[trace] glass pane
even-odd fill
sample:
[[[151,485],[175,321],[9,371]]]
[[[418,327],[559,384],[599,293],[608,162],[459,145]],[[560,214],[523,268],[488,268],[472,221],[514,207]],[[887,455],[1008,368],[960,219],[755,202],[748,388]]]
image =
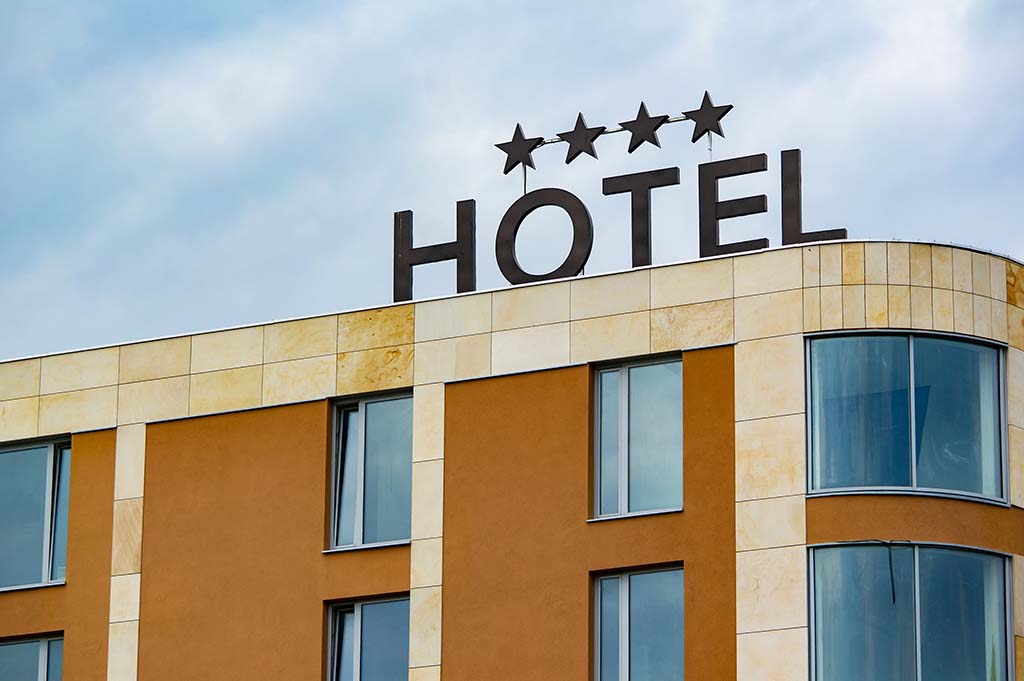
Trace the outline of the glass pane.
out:
[[[629,368],[629,436],[628,486],[630,511],[638,511],[680,507],[682,503],[682,389],[681,361]]]
[[[864,486],[906,486],[911,485],[909,413],[909,340],[905,337],[863,336],[814,340],[811,345],[813,481],[815,489]]]
[[[56,486],[54,499],[51,559],[51,573],[50,578],[54,580],[65,580],[66,566],[68,513],[71,451],[67,446],[58,450],[55,463],[56,469]]]
[[[364,543],[406,539],[410,537],[411,512],[412,398],[366,403],[364,517]]]
[[[28,449],[0,453],[0,557],[0,587],[40,583],[43,578],[43,557],[45,542],[48,447]]]
[[[0,645],[0,678],[4,681],[38,681],[40,641],[31,641],[20,643]]]
[[[56,639],[48,642],[47,668],[46,677],[46,681],[62,681],[63,655],[63,639]]]
[[[1004,559],[982,553],[944,549],[922,548],[919,553],[920,571],[922,681],[1005,681],[1007,677],[1006,624],[1004,577]]]
[[[600,440],[599,444],[600,466],[599,476],[600,480],[599,492],[600,514],[613,514],[619,512],[619,393],[620,389],[619,370],[604,371],[599,374],[600,386],[600,417],[599,426]]]
[[[334,625],[335,629],[334,651],[335,655],[332,681],[353,681],[355,674],[354,643],[355,632],[354,631],[355,617],[352,609],[336,610]]]
[[[360,681],[407,681],[409,673],[408,661],[409,639],[409,600],[401,600],[362,605],[360,672]]]
[[[335,532],[335,545],[342,546],[354,544],[357,475],[358,441],[359,436],[358,413],[355,409],[343,411],[341,415],[342,427],[340,436],[341,446],[338,465],[340,472],[337,514]]]
[[[995,348],[941,339],[920,338],[914,340],[915,416],[918,473],[917,484],[924,487],[959,490],[1000,497],[1002,488],[999,424],[998,352]]]
[[[599,648],[599,681],[619,681],[619,648],[620,642],[619,619],[620,615],[619,600],[620,578],[615,577],[601,579],[599,583],[600,615]]]
[[[630,575],[629,580],[629,681],[649,681],[682,680],[684,672],[683,645],[684,641],[683,570],[668,571]]]
[[[914,551],[912,547],[858,546],[814,550],[814,610],[816,678],[825,681],[863,681],[867,679],[915,679],[916,665],[914,585]]]

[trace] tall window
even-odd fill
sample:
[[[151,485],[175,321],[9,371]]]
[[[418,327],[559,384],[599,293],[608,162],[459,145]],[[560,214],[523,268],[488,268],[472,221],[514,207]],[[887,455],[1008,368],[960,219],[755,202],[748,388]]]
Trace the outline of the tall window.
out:
[[[597,516],[610,516],[638,512],[678,509],[682,507],[682,366],[679,360],[626,365],[599,370],[597,374],[596,475],[595,505]]]
[[[866,679],[898,679],[902,681],[1008,681],[1011,628],[1008,623],[1006,557],[970,550],[898,544],[894,545],[851,545],[813,549],[813,646],[815,681],[862,681]]]
[[[48,638],[40,640],[19,641],[12,643],[0,643],[0,679],[7,681],[61,681],[63,660],[63,638]]]
[[[596,589],[596,681],[682,681],[684,669],[683,645],[684,627],[683,592],[683,570],[675,569],[618,575],[598,578]]]
[[[334,461],[334,484],[333,547],[347,547],[407,540],[410,536],[411,509],[412,431],[412,397],[404,396],[364,400],[338,407],[336,430],[336,453]]]
[[[940,490],[1002,499],[1006,497],[1002,462],[1001,393],[1002,360],[999,348],[941,337],[886,334],[819,338],[810,341],[810,421],[813,491],[868,487]]]
[[[70,445],[41,444],[0,450],[0,589],[64,581],[65,577],[70,463]]]
[[[329,681],[407,681],[409,674],[408,662],[409,640],[409,599],[390,600],[341,605],[332,608],[330,619],[331,627],[330,632]]]

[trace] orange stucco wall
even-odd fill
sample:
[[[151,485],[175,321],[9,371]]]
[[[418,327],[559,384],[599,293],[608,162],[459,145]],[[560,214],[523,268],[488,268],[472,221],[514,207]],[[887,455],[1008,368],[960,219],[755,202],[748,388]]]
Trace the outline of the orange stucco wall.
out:
[[[330,408],[325,401],[150,425],[147,442],[139,663],[139,678],[145,681],[214,680],[306,681],[323,678],[325,607],[327,601],[405,592],[409,583],[409,549],[403,546],[322,555],[326,538]]]
[[[79,681],[101,681],[106,679],[106,672],[113,506],[115,431],[107,430],[73,436],[72,442],[71,481],[69,500],[68,550],[65,585],[0,593],[0,638],[63,632],[65,640],[64,657],[64,678]]]
[[[685,566],[686,678],[725,680],[736,677],[735,621],[733,349],[726,347],[684,353],[684,512],[589,523],[592,425],[591,368],[577,367],[448,385],[445,398],[445,443],[442,661],[444,681],[547,679],[562,681],[584,681],[592,676],[592,581],[596,572],[675,563]]]

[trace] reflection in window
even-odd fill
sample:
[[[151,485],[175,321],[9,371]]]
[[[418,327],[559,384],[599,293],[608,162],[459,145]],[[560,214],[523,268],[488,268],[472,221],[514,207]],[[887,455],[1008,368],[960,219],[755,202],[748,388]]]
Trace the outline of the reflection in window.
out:
[[[946,490],[1003,498],[1000,425],[1000,353],[996,347],[950,339],[886,334],[820,338],[810,342],[810,416],[813,490],[871,487],[901,487]]]
[[[333,546],[340,547],[402,540],[410,538],[411,510],[412,433],[412,397],[402,397],[362,401],[339,409],[337,421],[336,451],[334,469],[334,499]]]
[[[70,464],[71,455],[69,446],[38,445],[0,451],[0,588],[39,584],[51,581],[62,581],[65,576]]]
[[[924,681],[1006,681],[1008,673],[1008,646],[1006,598],[1006,558],[974,551],[895,544],[891,545],[857,545],[822,548],[813,550],[814,664],[816,681],[860,681],[864,679],[902,679]]]
[[[683,646],[684,624],[683,595],[683,570],[676,569],[602,577],[597,581],[598,617],[596,628],[598,654],[597,681],[655,681],[683,679]]]
[[[682,504],[682,369],[680,361],[676,361],[630,365],[598,371],[597,458],[596,467],[598,482],[595,496],[598,516],[679,508]]]
[[[0,678],[4,681],[61,681],[62,677],[63,639],[59,638],[23,641],[9,643],[0,643]]]
[[[329,681],[407,681],[409,673],[408,662],[409,638],[409,599],[392,600],[350,604],[334,607],[331,614],[331,648]]]

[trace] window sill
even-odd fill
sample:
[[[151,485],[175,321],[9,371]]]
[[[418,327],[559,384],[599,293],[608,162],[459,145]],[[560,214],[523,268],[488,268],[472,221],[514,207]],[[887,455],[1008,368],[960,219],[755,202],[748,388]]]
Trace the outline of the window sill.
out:
[[[348,546],[344,546],[327,549],[322,551],[323,555],[339,553],[343,553],[373,549],[400,546],[407,546],[411,545],[411,539],[402,539],[393,541],[381,542]]]
[[[601,516],[587,519],[587,523],[603,522],[608,521],[665,514],[680,513],[683,511],[683,507],[674,507],[676,508],[658,509],[647,511],[640,511],[620,514]]]
[[[31,590],[52,587],[63,586],[67,583],[64,579],[57,581],[53,581],[40,583],[20,585],[14,585],[6,587],[0,587],[0,593],[19,591]]]
[[[928,497],[949,499],[982,503],[1007,508],[1011,506],[1010,500],[950,490],[923,488],[889,487],[848,487],[810,491],[806,494],[807,498],[816,498],[836,496],[869,495],[888,495]]]

